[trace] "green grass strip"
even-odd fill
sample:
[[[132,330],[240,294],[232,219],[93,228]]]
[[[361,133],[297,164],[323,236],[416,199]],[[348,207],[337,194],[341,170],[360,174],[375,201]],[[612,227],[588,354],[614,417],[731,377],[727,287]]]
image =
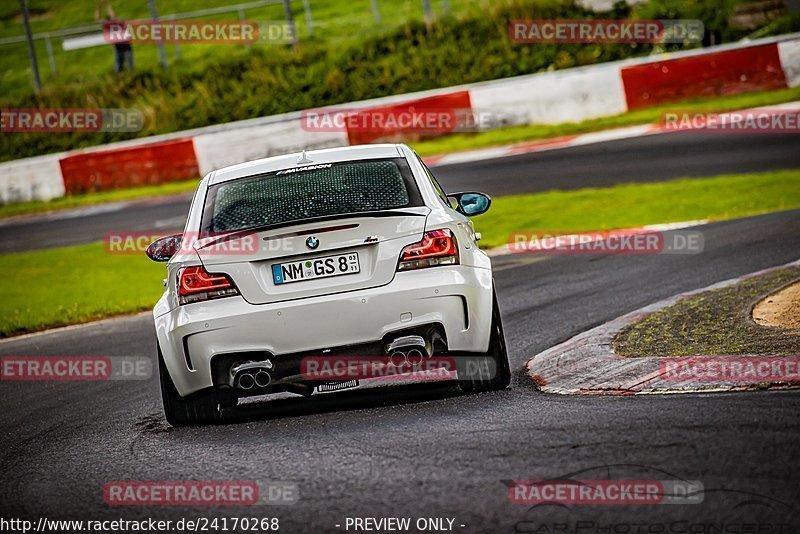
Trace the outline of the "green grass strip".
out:
[[[800,208],[800,169],[760,173],[729,175],[698,179],[685,179],[643,184],[628,184],[605,188],[557,191],[501,197],[494,199],[488,213],[474,218],[476,229],[482,233],[481,247],[490,248],[508,243],[511,233],[532,230],[596,230],[629,228],[652,224],[703,219],[716,220],[741,217],[774,211]]]
[[[105,317],[151,309],[163,291],[161,280],[166,276],[165,264],[152,262],[144,254],[130,255],[107,255],[103,242],[85,245],[55,248],[22,253],[0,255],[0,266],[8,275],[3,277],[0,287],[3,298],[0,304],[0,336],[90,321]]]

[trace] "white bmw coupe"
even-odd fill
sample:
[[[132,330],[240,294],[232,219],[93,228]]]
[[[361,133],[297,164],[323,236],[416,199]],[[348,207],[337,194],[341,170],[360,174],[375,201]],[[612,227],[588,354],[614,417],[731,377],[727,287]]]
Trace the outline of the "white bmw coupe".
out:
[[[385,358],[384,369],[417,370],[428,362],[455,362],[453,377],[466,392],[508,387],[510,370],[489,258],[479,247],[470,217],[487,211],[492,199],[475,191],[447,195],[415,152],[403,144],[383,144],[311,151],[254,161],[214,171],[202,179],[195,193],[183,234],[162,238],[148,247],[149,258],[167,262],[166,290],[153,310],[165,417],[173,426],[220,421],[223,410],[235,407],[241,397],[288,392],[307,395],[359,385],[350,375],[308,373],[329,361],[370,359],[370,366]]]

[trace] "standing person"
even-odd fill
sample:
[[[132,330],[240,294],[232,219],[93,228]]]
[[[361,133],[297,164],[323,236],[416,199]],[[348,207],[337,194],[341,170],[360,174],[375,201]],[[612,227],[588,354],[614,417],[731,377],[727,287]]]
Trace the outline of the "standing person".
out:
[[[109,17],[105,24],[108,38],[112,43],[114,47],[115,58],[114,69],[117,74],[126,68],[132,72],[133,70],[133,53],[130,33],[126,30],[121,32],[114,31],[114,27],[125,27],[125,22],[118,20],[113,20]]]

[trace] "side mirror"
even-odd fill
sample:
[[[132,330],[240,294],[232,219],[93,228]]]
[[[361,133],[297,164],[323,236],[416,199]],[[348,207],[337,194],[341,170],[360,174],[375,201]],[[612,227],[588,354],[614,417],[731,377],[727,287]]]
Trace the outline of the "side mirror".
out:
[[[491,204],[491,197],[485,194],[478,192],[459,192],[448,195],[449,198],[453,198],[457,204],[456,211],[467,216],[472,216],[484,213],[488,210]]]
[[[158,262],[166,262],[180,249],[182,240],[182,234],[176,234],[158,239],[149,245],[146,250],[147,256],[152,260]]]

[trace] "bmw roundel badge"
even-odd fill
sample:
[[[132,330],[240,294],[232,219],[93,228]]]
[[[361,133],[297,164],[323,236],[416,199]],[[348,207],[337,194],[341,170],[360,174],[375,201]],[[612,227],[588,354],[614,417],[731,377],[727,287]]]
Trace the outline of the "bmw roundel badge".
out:
[[[318,248],[319,244],[319,239],[313,236],[309,236],[306,241],[306,245],[308,248],[313,250]]]

